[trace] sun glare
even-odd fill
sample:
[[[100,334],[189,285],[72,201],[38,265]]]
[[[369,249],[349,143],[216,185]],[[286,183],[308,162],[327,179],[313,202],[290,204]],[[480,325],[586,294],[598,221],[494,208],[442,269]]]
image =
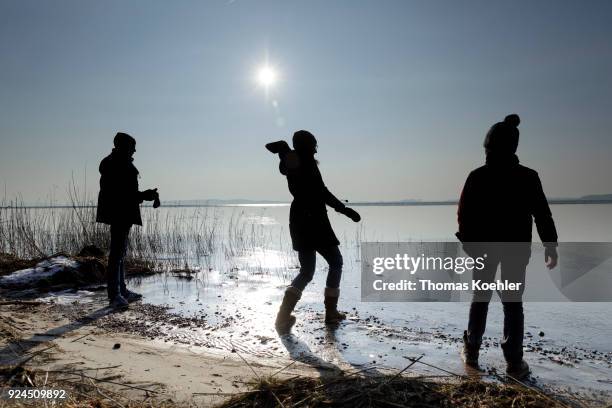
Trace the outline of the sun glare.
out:
[[[262,86],[267,88],[275,84],[277,80],[277,74],[273,67],[268,66],[264,66],[259,69],[257,76],[257,82]]]

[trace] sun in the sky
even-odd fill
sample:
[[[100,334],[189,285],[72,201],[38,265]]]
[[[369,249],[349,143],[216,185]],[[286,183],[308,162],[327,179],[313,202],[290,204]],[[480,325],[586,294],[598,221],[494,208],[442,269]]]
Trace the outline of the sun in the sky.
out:
[[[278,75],[276,70],[272,66],[268,65],[264,65],[258,69],[256,79],[258,84],[262,86],[267,89],[274,85],[278,79]]]

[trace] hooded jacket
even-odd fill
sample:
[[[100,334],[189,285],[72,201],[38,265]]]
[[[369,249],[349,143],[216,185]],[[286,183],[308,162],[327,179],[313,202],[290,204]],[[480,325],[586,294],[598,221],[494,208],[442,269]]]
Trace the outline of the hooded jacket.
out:
[[[113,149],[113,152],[102,160],[100,164],[99,169],[101,175],[100,182],[100,189],[98,201],[96,221],[100,223],[124,225],[142,225],[140,206],[143,200],[138,189],[138,177],[139,173],[137,169],[133,164],[133,159],[128,157],[123,156]]]

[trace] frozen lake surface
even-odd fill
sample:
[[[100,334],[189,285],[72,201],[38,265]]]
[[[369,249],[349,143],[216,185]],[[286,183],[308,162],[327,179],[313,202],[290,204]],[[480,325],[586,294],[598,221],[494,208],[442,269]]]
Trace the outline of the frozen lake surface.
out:
[[[200,330],[177,330],[170,334],[181,342],[223,349],[236,349],[254,356],[269,357],[290,355],[297,359],[321,366],[333,365],[377,369],[382,367],[403,368],[409,363],[408,358],[424,355],[423,361],[455,373],[465,373],[460,357],[461,335],[467,324],[468,303],[365,303],[360,301],[360,279],[359,244],[365,241],[453,241],[456,228],[456,206],[357,207],[364,221],[357,225],[330,210],[330,218],[340,240],[345,263],[341,287],[340,309],[349,312],[349,320],[333,331],[322,323],[322,296],[327,264],[319,257],[315,278],[305,291],[296,311],[298,322],[291,336],[279,338],[272,325],[285,287],[297,271],[297,258],[291,250],[288,231],[288,206],[247,206],[207,208],[219,222],[219,230],[226,240],[237,240],[235,229],[225,227],[232,220],[240,219],[240,229],[250,242],[228,257],[228,250],[210,256],[200,267],[201,271],[187,279],[169,274],[153,276],[130,284],[143,294],[146,303],[171,306],[173,311],[188,316],[205,316],[211,327]],[[545,387],[612,391],[612,303],[543,303],[525,303],[526,326],[525,357],[532,367],[534,383]],[[553,205],[552,209],[561,241],[612,242],[612,205]],[[505,366],[499,345],[503,318],[500,303],[491,303],[481,365],[488,371],[503,372]],[[165,208],[165,212],[184,211],[186,223],[190,218],[188,214],[203,209]],[[444,374],[433,368],[421,364],[413,371],[433,374]],[[544,261],[532,258],[532,263]]]

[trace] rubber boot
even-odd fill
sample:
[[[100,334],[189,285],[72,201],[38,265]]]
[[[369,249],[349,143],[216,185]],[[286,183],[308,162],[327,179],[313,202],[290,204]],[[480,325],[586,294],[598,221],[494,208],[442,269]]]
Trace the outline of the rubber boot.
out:
[[[278,313],[276,318],[275,325],[277,332],[281,335],[290,333],[292,326],[296,323],[296,318],[291,314],[300,298],[302,293],[299,289],[291,286],[288,286],[286,290]]]
[[[514,362],[508,361],[506,371],[507,375],[514,379],[518,380],[522,380],[529,376],[530,372],[529,365],[522,359],[518,361]]]
[[[479,367],[479,361],[478,363],[480,345],[469,341],[469,337],[467,331],[464,331],[463,340],[462,358],[465,364],[470,367],[478,369]]]
[[[325,288],[324,296],[325,312],[325,324],[337,324],[342,320],[346,319],[346,315],[342,313],[337,310],[337,306],[339,297],[339,288]]]

